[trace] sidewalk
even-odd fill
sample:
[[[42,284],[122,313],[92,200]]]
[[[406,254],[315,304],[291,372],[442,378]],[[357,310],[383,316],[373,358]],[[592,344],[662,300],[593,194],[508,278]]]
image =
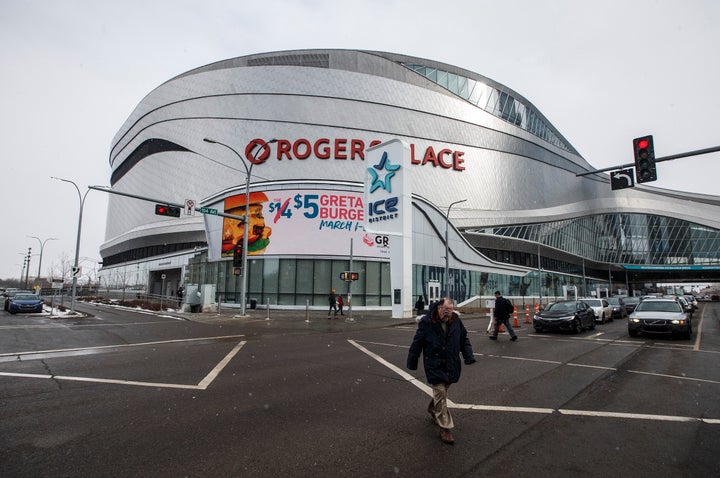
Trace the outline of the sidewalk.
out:
[[[340,316],[336,319],[328,319],[326,311],[316,310],[307,311],[303,310],[255,309],[246,309],[246,316],[241,316],[240,308],[225,308],[218,312],[200,312],[194,313],[176,311],[164,314],[189,321],[212,324],[254,324],[263,323],[269,326],[289,328],[300,328],[326,331],[335,330],[354,330],[400,326],[416,326],[416,318],[392,319],[390,310],[368,311],[353,311],[352,320],[346,312],[344,316]],[[462,313],[462,319],[487,318],[484,313]]]

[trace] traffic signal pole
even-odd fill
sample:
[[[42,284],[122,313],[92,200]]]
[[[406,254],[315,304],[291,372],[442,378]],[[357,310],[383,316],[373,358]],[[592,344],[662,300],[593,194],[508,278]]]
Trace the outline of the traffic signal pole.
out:
[[[655,163],[673,160],[693,156],[712,153],[716,152],[720,152],[720,146],[716,146],[707,148],[663,157],[659,158],[655,158]],[[601,169],[594,170],[576,174],[576,177],[578,177],[625,168],[634,167],[635,163],[634,162],[613,166]]]
[[[159,199],[142,196],[116,191],[104,186],[88,186],[88,189],[91,189],[103,192],[132,198],[153,203],[162,204],[167,206],[183,208],[185,207],[185,205]],[[218,211],[218,212],[211,214],[215,215],[241,221],[244,223],[245,217],[224,213]],[[195,210],[203,214],[210,214],[208,213],[203,213],[199,207]]]

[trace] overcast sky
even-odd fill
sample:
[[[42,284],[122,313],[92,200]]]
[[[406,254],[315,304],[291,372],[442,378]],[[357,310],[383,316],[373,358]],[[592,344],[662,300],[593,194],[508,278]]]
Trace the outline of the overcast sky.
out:
[[[179,74],[216,61],[256,53],[307,48],[338,48],[382,50],[440,61],[475,71],[510,87],[532,102],[582,155],[597,168],[632,162],[632,138],[653,133],[657,157],[719,145],[720,79],[720,2],[712,0],[608,0],[601,2],[538,0],[285,0],[56,0],[0,0],[0,62],[2,69],[0,96],[0,154],[2,182],[0,193],[4,209],[0,240],[0,278],[20,278],[24,254],[33,247],[30,277],[37,275],[40,242],[53,237],[44,247],[42,275],[48,274],[52,266],[74,259],[80,199],[72,184],[51,179],[51,175],[75,181],[84,195],[88,185],[109,185],[108,154],[113,137],[138,103],[157,86]],[[658,164],[658,180],[653,186],[712,194],[720,192],[720,152]],[[100,259],[99,247],[104,240],[107,202],[106,194],[91,190],[85,202],[80,256],[84,274]]]

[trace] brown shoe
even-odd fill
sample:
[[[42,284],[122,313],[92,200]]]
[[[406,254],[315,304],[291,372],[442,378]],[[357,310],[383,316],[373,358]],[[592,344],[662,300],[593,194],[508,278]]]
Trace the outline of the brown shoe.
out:
[[[449,444],[454,444],[454,438],[450,430],[448,429],[442,428],[439,433],[440,438],[444,443]]]

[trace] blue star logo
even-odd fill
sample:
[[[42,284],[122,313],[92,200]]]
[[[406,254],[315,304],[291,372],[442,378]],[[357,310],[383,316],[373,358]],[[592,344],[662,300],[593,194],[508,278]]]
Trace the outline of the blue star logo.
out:
[[[387,152],[384,152],[379,163],[367,169],[372,178],[370,190],[369,192],[372,193],[379,188],[385,189],[388,193],[392,193],[391,180],[396,171],[400,169],[401,165],[392,165],[388,158]],[[381,180],[378,172],[383,170],[387,171],[387,174],[385,174],[384,179]]]

